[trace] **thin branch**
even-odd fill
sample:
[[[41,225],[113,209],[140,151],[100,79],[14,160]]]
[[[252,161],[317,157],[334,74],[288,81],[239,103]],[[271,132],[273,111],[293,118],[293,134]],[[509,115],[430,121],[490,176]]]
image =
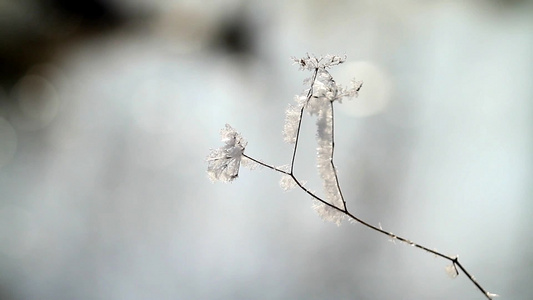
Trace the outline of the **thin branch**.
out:
[[[338,207],[324,200],[306,188],[294,175],[280,169],[257,160],[247,155],[243,154],[243,156],[261,165],[286,175],[290,175],[299,187],[306,193],[316,200],[344,214],[348,217],[372,230],[376,231],[391,238],[420,249],[449,261],[455,266],[459,267],[468,278],[483,294],[487,299],[492,300],[494,295],[485,290],[467,270],[465,269],[456,256],[449,256],[434,250],[388,231],[384,230],[380,227],[375,226],[357,217],[348,211]]]
[[[346,202],[341,189],[339,182],[336,168],[334,164],[333,158],[334,154],[335,142],[334,136],[335,130],[334,126],[335,122],[334,117],[334,112],[333,101],[330,101],[330,105],[332,121],[332,134],[331,132],[332,149],[331,153],[330,162],[331,165],[333,170],[336,183],[336,186],[343,204],[343,210],[344,212],[348,212]]]
[[[287,175],[291,175],[291,173],[278,168],[274,166],[270,165],[258,160],[253,158],[249,156],[244,153],[242,153],[242,156],[260,165],[268,168],[273,170]]]
[[[294,166],[297,150],[299,139],[304,110],[307,103],[310,99],[312,97],[314,84],[319,70],[315,69],[314,73],[311,80],[311,85],[307,94],[306,99],[306,104],[302,105],[300,112],[299,121],[297,129],[296,139],[294,144],[291,162],[290,169],[290,173],[292,176],[293,172]]]
[[[377,227],[361,219],[349,212],[343,195],[341,190],[335,165],[333,160],[335,143],[334,140],[334,114],[333,101],[338,99],[329,100],[331,112],[331,150],[329,160],[333,171],[337,189],[343,203],[343,207],[339,207],[325,200],[306,188],[303,184],[294,174],[294,167],[299,140],[304,111],[312,97],[319,97],[312,94],[319,71],[328,72],[324,70],[329,65],[320,65],[321,58],[317,60],[317,67],[313,69],[313,74],[308,92],[307,91],[306,102],[302,104],[296,135],[289,171],[273,166],[253,158],[247,154],[241,153],[242,156],[260,165],[285,175],[289,175],[293,179],[297,186],[314,199],[327,206],[343,214],[354,221],[361,224],[370,229],[387,236],[394,240],[400,241],[416,248],[420,249],[451,262],[457,274],[457,266],[487,299],[491,300],[498,295],[487,292],[463,266],[459,261],[457,256],[449,256],[400,236],[388,231],[382,230],[381,225]],[[298,61],[302,67],[306,66],[304,59]],[[329,101],[324,98],[323,101]]]

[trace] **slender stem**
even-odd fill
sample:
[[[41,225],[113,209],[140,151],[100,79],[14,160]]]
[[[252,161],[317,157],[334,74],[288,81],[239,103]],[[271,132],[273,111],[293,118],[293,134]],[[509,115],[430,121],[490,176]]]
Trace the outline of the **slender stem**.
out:
[[[339,182],[336,168],[333,160],[335,144],[334,133],[334,125],[335,121],[334,118],[334,114],[333,101],[330,101],[331,116],[332,120],[331,125],[331,132],[332,130],[331,136],[332,150],[331,152],[330,163],[333,170],[334,175],[337,189],[339,193],[341,199],[343,203],[343,211],[347,212],[347,207],[346,202],[341,189]]]
[[[263,166],[286,175],[290,175],[299,187],[306,193],[316,200],[344,214],[348,217],[372,230],[376,231],[389,237],[425,251],[449,261],[455,266],[459,267],[472,283],[484,294],[487,299],[491,300],[493,299],[490,293],[483,288],[469,272],[465,269],[456,256],[449,256],[412,241],[406,238],[397,235],[391,232],[385,230],[380,227],[375,226],[355,216],[347,210],[338,207],[324,200],[305,187],[293,174],[262,162],[244,154],[243,156]]]
[[[305,106],[312,96],[313,93],[314,83],[316,79],[318,73],[318,69],[315,69],[314,73],[312,77],[311,85],[307,94],[306,99],[306,104],[302,105],[300,112],[299,120],[297,130],[296,138],[293,150],[290,168],[290,174],[293,174],[294,167],[297,150],[299,139],[302,121],[303,119],[303,114],[305,107]]]
[[[485,295],[487,299],[492,300],[494,296],[498,296],[497,295],[493,295],[491,294],[482,287],[472,275],[468,272],[467,271],[458,260],[458,258],[456,257],[453,262],[454,265],[460,268],[463,272],[480,291]]]
[[[242,156],[260,165],[268,168],[273,170],[287,175],[291,175],[291,173],[280,169],[276,167],[262,162],[249,156],[244,153],[243,152]]]

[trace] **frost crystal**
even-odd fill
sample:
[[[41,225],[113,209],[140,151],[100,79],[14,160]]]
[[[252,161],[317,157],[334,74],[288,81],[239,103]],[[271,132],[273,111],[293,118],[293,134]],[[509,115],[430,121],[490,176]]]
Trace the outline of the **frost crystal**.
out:
[[[454,278],[458,276],[458,273],[456,268],[454,264],[452,264],[445,267],[446,273],[452,278]]]
[[[346,54],[344,57],[333,55],[327,55],[323,57],[316,57],[312,55],[307,54],[307,56],[302,58],[298,58],[292,57],[292,59],[295,63],[299,65],[301,70],[306,70],[325,69],[345,62],[346,58]]]
[[[362,81],[356,81],[354,78],[351,82],[352,86],[348,89],[346,89],[343,87],[339,85],[337,86],[338,90],[338,97],[335,99],[340,103],[342,103],[342,98],[346,97],[351,98],[353,98],[358,97],[358,93],[362,87],[363,83]]]
[[[276,168],[278,169],[285,172],[290,172],[291,168],[291,166],[287,164],[279,166]]]
[[[294,180],[291,175],[283,175],[279,183],[281,188],[285,191],[290,191],[288,190],[292,189],[297,186],[296,182]]]
[[[244,151],[247,143],[245,139],[228,124],[226,124],[224,129],[220,130],[221,137],[225,145],[217,149],[212,149],[206,160],[208,163],[208,168],[207,172],[210,179],[214,182],[216,181],[229,182],[237,178],[242,157]]]
[[[298,131],[298,127],[300,122],[301,114],[301,108],[291,105],[290,104],[287,110],[286,109],[286,114],[284,128],[283,133],[285,142],[292,144],[295,143]]]
[[[300,120],[302,116],[302,109],[305,104],[308,98],[304,96],[300,96],[296,95],[294,99],[297,105],[289,105],[285,113],[285,120],[283,134],[285,142],[292,144],[296,142],[298,131],[300,124]]]
[[[331,101],[335,100],[337,97],[337,93],[338,89],[336,84],[329,72],[321,68],[318,73],[315,82],[313,86],[313,97],[318,98],[324,97]]]
[[[341,222],[345,217],[345,215],[339,211],[323,203],[316,200],[313,203],[313,208],[324,221],[327,221],[332,222],[340,226]]]
[[[327,103],[321,107],[316,123],[317,123],[317,141],[318,145],[317,150],[317,165],[320,177],[322,178],[326,198],[328,202],[342,210],[344,206],[337,183],[337,179],[332,161],[333,153],[333,133],[332,129],[333,125],[332,110],[330,102],[322,101]]]
[[[247,168],[250,170],[255,170],[263,167],[258,163],[248,158],[243,156],[241,160],[241,164],[242,166]]]

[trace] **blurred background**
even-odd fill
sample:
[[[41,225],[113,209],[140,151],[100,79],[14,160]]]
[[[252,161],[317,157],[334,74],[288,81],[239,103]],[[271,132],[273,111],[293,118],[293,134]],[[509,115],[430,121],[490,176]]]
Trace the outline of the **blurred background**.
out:
[[[302,57],[307,53],[348,55],[347,63],[330,70],[338,83],[347,84],[352,77],[365,82],[358,99],[336,106],[336,163],[349,209],[364,220],[449,255],[459,254],[462,262],[487,290],[502,295],[501,299],[531,299],[533,295],[532,189],[533,167],[533,2],[528,0],[402,1],[302,1],[216,0],[208,1],[124,0],[0,0],[0,300],[35,299],[484,299],[481,294],[463,274],[452,280],[444,272],[448,262],[408,246],[396,243],[359,225],[324,223],[311,208],[312,200],[299,190],[284,192],[278,187],[279,175],[267,170],[243,171],[233,184],[213,184],[207,179],[205,158],[211,148],[220,147],[219,130],[228,122],[248,139],[247,154],[275,165],[289,164],[292,147],[282,140],[284,110],[303,89],[302,80],[310,75],[291,64],[290,56]],[[322,189],[314,168],[314,120],[306,118],[295,172],[314,190]]]

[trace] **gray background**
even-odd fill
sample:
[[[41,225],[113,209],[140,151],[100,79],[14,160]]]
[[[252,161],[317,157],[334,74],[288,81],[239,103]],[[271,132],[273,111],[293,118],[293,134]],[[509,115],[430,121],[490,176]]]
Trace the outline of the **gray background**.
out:
[[[0,95],[0,299],[484,299],[463,274],[452,280],[444,272],[448,262],[345,221],[340,227],[322,221],[311,208],[312,200],[299,190],[284,192],[278,187],[279,175],[269,170],[241,171],[239,179],[230,184],[209,182],[204,161],[210,149],[220,147],[218,131],[228,122],[248,140],[247,154],[275,165],[290,163],[291,146],[283,143],[282,134],[285,107],[303,90],[302,80],[311,74],[299,72],[288,58],[308,53],[348,55],[347,63],[330,70],[338,82],[346,85],[353,76],[365,82],[359,98],[336,106],[336,164],[349,209],[362,219],[449,255],[459,254],[462,262],[487,290],[502,295],[501,299],[531,299],[533,270],[531,233],[533,90],[533,4],[529,1],[158,1],[118,0],[105,2],[81,1],[92,5],[76,11],[45,1],[0,1],[2,77]],[[296,172],[312,189],[321,190],[314,166],[313,119],[306,119]]]

